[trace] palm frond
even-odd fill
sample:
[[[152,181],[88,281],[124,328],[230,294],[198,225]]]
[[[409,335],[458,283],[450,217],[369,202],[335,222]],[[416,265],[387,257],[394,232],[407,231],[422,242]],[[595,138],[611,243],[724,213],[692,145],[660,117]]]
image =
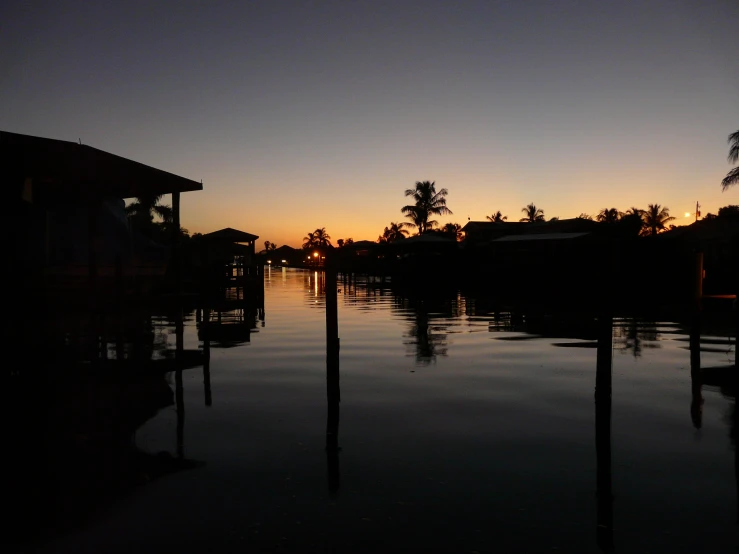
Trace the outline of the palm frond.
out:
[[[728,161],[731,163],[736,163],[739,159],[739,130],[730,134],[727,141],[730,145],[728,157]]]
[[[168,223],[172,222],[173,216],[173,211],[171,207],[167,205],[160,205],[158,204],[153,206],[152,210],[161,218],[163,222]]]
[[[129,204],[125,207],[125,211],[127,215],[135,215],[139,213],[142,209],[142,205],[140,202],[134,201]]]
[[[739,184],[739,165],[731,170],[721,182],[722,186],[722,190],[724,191],[731,186]]]

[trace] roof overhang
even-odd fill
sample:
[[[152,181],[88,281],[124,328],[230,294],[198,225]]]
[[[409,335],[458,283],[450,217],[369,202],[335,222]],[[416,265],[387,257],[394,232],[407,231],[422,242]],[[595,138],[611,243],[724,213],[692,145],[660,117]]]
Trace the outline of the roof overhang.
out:
[[[31,178],[34,185],[43,184],[53,191],[65,194],[76,194],[88,196],[111,196],[123,198],[186,192],[203,190],[202,183],[175,175],[89,146],[66,141],[0,131],[0,145],[6,158],[2,170],[4,175],[23,180]]]

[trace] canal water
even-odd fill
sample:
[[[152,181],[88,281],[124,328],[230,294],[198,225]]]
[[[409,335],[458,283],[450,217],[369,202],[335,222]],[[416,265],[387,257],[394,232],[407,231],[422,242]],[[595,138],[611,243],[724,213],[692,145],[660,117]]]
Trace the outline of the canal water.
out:
[[[735,552],[737,547],[737,479],[734,438],[735,382],[725,376],[736,355],[735,336],[704,319],[699,365],[710,369],[703,378],[691,377],[689,323],[644,317],[615,317],[611,345],[598,347],[598,320],[591,314],[491,308],[482,298],[392,290],[388,284],[338,280],[338,303],[340,395],[337,421],[327,421],[325,281],[322,273],[275,267],[266,272],[264,312],[246,314],[247,333],[231,333],[227,339],[210,336],[209,362],[161,377],[168,401],[144,417],[130,439],[132,449],[177,469],[173,471],[142,471],[133,484],[96,502],[82,519],[58,532],[36,537],[32,532],[17,543],[17,551],[62,552],[633,552]],[[176,327],[165,317],[151,319],[152,357],[174,349]],[[612,362],[611,409],[603,399],[596,419],[595,383],[598,354]],[[195,311],[184,320],[184,348],[203,352]],[[63,487],[64,476],[56,476],[57,490],[44,497],[50,512],[65,510],[65,498],[76,493]],[[328,430],[337,433],[338,450],[325,448]],[[50,452],[47,468],[61,462]]]

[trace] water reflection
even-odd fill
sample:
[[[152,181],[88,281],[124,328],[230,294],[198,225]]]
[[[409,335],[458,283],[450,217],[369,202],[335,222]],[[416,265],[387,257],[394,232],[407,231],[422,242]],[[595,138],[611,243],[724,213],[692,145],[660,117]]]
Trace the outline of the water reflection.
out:
[[[661,512],[639,524],[638,504],[661,506],[667,518],[679,514],[663,507],[673,497],[683,506],[718,504],[731,510],[735,485],[713,486],[704,471],[729,467],[726,434],[736,448],[736,406],[726,413],[724,398],[735,399],[735,377],[706,346],[716,346],[714,337],[701,336],[701,321],[690,327],[690,335],[648,319],[613,320],[610,314],[555,312],[448,293],[423,295],[371,281],[339,279],[325,273],[272,271],[270,305],[280,308],[250,347],[246,341],[219,353],[208,332],[218,329],[216,313],[195,312],[197,335],[192,311],[145,314],[125,321],[86,314],[54,337],[35,336],[35,344],[55,344],[55,354],[74,363],[49,364],[43,380],[25,378],[23,398],[12,398],[11,409],[28,422],[29,436],[11,440],[20,456],[11,470],[22,477],[11,498],[22,498],[31,483],[31,503],[81,510],[82,504],[96,510],[135,485],[199,464],[187,458],[204,453],[213,470],[193,474],[180,498],[193,497],[188,507],[172,507],[185,521],[226,520],[241,532],[245,520],[260,522],[259,536],[244,551],[269,551],[285,537],[302,552],[325,539],[302,529],[324,529],[326,510],[343,551],[361,551],[368,538],[381,547],[407,535],[404,550],[433,550],[438,539],[461,547],[455,551],[548,551],[553,544],[563,551],[630,551],[635,535],[663,523]],[[168,487],[151,487],[120,519],[130,544],[144,544],[155,533],[152,522],[129,522],[151,497],[170,504],[176,480]],[[163,411],[168,448],[142,447],[140,427]],[[410,376],[395,369],[408,366],[401,343],[419,364],[437,363],[435,370]],[[191,533],[184,522],[176,533],[163,527],[158,537],[187,548]],[[665,454],[660,446],[695,433],[692,426],[702,428],[702,445],[689,440]],[[720,430],[720,451],[706,446],[718,420],[711,408],[727,418]],[[652,436],[640,429],[641,419],[662,431],[659,448],[644,445]],[[642,364],[632,364],[612,352],[633,352],[634,337],[634,328]],[[323,335],[316,320],[325,314],[315,308],[326,309],[324,411]],[[726,525],[715,510],[705,518],[712,532]],[[211,524],[202,532],[217,541],[226,525]],[[735,448],[733,456],[739,517],[739,462]],[[677,479],[686,467],[699,485]],[[291,446],[308,436],[311,447],[297,451]],[[663,350],[650,352],[644,343],[662,341]],[[245,319],[251,327],[259,321],[258,309]],[[292,472],[291,490],[285,491],[284,472]],[[38,519],[40,510],[28,508],[23,517]],[[551,537],[576,543],[571,548],[549,541]],[[47,380],[61,370],[65,378]],[[97,486],[107,478],[116,486]],[[543,548],[525,548],[528,540]],[[340,358],[339,329],[344,343]],[[59,521],[56,511],[46,521]]]
[[[662,348],[658,341],[658,327],[655,321],[636,317],[626,317],[617,322],[615,329],[615,336],[617,347],[623,354],[630,353],[636,358],[640,357],[645,349]]]
[[[201,365],[202,358],[197,350],[185,350],[183,339],[184,320],[193,314],[176,310],[159,314],[147,312],[114,313],[48,313],[45,325],[19,345],[25,356],[24,369],[10,372],[10,411],[20,418],[9,434],[12,455],[7,471],[14,476],[10,489],[12,532],[11,540],[57,532],[76,525],[134,488],[169,474],[203,465],[184,456],[184,405],[182,371]],[[177,410],[177,423],[174,453],[164,448],[154,453],[138,447],[136,440],[137,430],[161,411],[173,407]],[[172,370],[175,376],[175,391],[171,381]]]
[[[597,476],[597,542],[600,549],[605,552],[613,552],[614,547],[613,526],[613,503],[611,457],[611,429],[613,320],[609,313],[602,313],[598,320],[597,329],[598,334],[596,364],[595,404]]]
[[[428,365],[435,362],[437,357],[447,355],[448,345],[448,325],[447,320],[456,315],[452,304],[443,300],[434,301],[410,298],[395,297],[393,303],[396,313],[402,316],[408,323],[408,330],[404,334],[404,343],[408,350],[408,355],[414,356],[418,365]]]

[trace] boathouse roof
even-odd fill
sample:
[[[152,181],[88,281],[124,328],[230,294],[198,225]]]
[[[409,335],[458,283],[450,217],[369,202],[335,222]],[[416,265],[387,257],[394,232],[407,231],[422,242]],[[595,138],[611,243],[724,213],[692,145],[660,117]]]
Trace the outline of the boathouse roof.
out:
[[[34,185],[40,184],[52,192],[64,194],[75,194],[131,198],[146,195],[154,195],[203,190],[203,183],[189,179],[86,145],[73,142],[0,131],[0,146],[5,156],[2,170],[5,177],[31,179]]]
[[[257,240],[259,236],[228,227],[223,229],[202,235],[206,239],[237,243],[248,243]]]
[[[491,241],[495,243],[508,242],[535,241],[536,240],[564,240],[577,238],[590,234],[586,232],[580,232],[578,233],[554,233],[519,235],[507,235]]]

